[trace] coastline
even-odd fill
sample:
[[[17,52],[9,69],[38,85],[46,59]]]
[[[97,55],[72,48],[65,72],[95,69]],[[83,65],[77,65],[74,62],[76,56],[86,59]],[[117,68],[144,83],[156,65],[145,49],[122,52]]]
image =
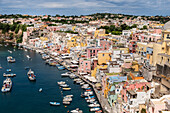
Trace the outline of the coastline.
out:
[[[74,72],[68,68],[68,65],[65,65],[69,62],[68,61],[70,62],[72,60],[68,60],[68,58],[66,63],[66,60],[62,60],[62,61],[54,59],[58,62],[56,63],[58,63],[63,66],[69,71],[70,71],[80,78],[82,80],[91,86],[95,94],[100,105],[102,109],[102,112],[105,113],[115,113],[115,112],[110,106],[108,102],[104,97],[101,92],[102,91],[98,91],[95,87],[95,84],[94,84],[83,77],[84,76],[79,75],[77,71],[75,72]],[[26,49],[30,49],[34,51],[39,50],[41,50],[46,54],[50,56],[50,58],[54,58],[53,59],[57,56],[53,56],[49,53],[51,52],[48,52],[43,49],[41,49],[33,47],[26,45],[19,45],[19,47],[22,47]]]

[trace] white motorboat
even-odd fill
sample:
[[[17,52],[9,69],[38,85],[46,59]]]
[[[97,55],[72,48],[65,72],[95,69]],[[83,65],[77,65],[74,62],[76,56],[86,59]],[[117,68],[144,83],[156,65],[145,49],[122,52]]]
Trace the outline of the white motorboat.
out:
[[[101,104],[94,103],[92,104],[87,105],[90,107],[99,107],[100,105]]]
[[[95,111],[100,110],[100,107],[93,107],[95,108],[90,108],[90,111]]]
[[[65,81],[61,81],[57,82],[59,84],[57,85],[61,85],[65,84]]]
[[[1,91],[4,92],[9,92],[11,90],[12,86],[12,82],[10,78],[6,78],[3,82],[3,85]]]
[[[72,72],[67,72],[60,75],[63,77],[68,77],[71,73]]]
[[[83,111],[81,110],[78,109],[80,108],[77,108],[74,110],[69,111],[72,113],[83,113]]]

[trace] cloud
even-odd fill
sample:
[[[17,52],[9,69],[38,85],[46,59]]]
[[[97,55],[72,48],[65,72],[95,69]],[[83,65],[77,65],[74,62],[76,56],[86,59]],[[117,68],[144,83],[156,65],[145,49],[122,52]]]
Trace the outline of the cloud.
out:
[[[75,13],[80,14],[86,13],[103,12],[107,11],[108,12],[113,13],[117,13],[136,14],[146,14],[160,15],[165,14],[167,15],[170,10],[169,3],[170,5],[170,0],[61,0],[36,0],[0,0],[0,7],[5,10],[0,10],[0,13],[12,12],[12,9],[19,9],[15,11],[21,10],[21,12],[24,11],[26,11],[26,9],[33,13],[33,11],[37,10],[37,12],[41,12],[41,11],[45,12],[56,11],[64,12],[64,10],[67,15],[68,13],[71,15]]]

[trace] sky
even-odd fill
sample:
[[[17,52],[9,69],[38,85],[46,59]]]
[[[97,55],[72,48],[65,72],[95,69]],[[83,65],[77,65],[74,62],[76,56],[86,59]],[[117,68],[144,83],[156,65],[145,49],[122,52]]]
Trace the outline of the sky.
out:
[[[85,15],[97,13],[111,13],[122,14],[141,15],[146,15],[150,16],[161,15],[165,16],[169,15],[170,17],[170,0],[0,0],[0,14],[20,14],[39,15],[57,15],[55,14],[64,15]]]

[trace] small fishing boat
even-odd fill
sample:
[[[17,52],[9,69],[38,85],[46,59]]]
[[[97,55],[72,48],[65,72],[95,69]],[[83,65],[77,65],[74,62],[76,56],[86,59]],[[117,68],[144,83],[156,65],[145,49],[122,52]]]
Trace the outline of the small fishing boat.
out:
[[[95,108],[90,108],[90,111],[95,111],[100,110],[100,107],[93,107]]]
[[[95,113],[102,113],[102,110],[96,110]]]
[[[68,77],[71,73],[72,72],[67,72],[60,75],[63,77]]]
[[[73,95],[67,95],[64,97],[73,97]]]
[[[77,108],[74,110],[69,111],[72,113],[83,113],[83,111],[81,110],[78,109],[80,108]]]
[[[8,50],[9,53],[12,53],[12,51]]]
[[[32,58],[28,55],[25,56],[29,59],[27,60],[29,60]]]
[[[63,66],[59,66],[58,69],[60,70],[64,70],[66,68]]]
[[[72,100],[72,98],[70,97],[64,97],[63,99],[63,103],[64,101],[71,102]]]
[[[65,84],[65,81],[61,81],[57,82],[58,84],[59,85]]]
[[[40,87],[39,92],[42,92],[42,88],[41,89]]]
[[[71,90],[71,88],[61,88],[66,91]]]
[[[6,78],[3,82],[3,85],[1,91],[4,92],[9,92],[11,90],[12,86],[12,82],[10,78]]]
[[[36,76],[32,70],[30,69],[27,74],[30,81],[35,81],[36,80]]]
[[[6,77],[13,77],[17,75],[12,73],[10,74],[3,73],[3,76]]]
[[[72,73],[68,76],[73,79],[77,77],[75,74]]]
[[[56,64],[56,67],[62,66],[60,64]]]
[[[61,104],[57,102],[50,102],[49,101],[50,105],[59,106]]]
[[[86,100],[88,103],[93,102],[96,100],[94,99],[90,99]]]
[[[64,106],[65,105],[69,105],[71,103],[68,101],[63,101]]]
[[[5,71],[10,72],[11,72],[11,69],[8,69]]]
[[[101,104],[94,103],[92,104],[87,105],[90,107],[99,107],[100,105]]]
[[[89,97],[85,97],[85,100],[94,99],[96,97],[92,96],[87,96]]]
[[[11,57],[13,56],[9,56],[8,55],[7,60],[9,63],[14,63],[15,62],[15,58]]]
[[[67,84],[61,84],[60,86],[64,88],[66,88],[70,86]]]

